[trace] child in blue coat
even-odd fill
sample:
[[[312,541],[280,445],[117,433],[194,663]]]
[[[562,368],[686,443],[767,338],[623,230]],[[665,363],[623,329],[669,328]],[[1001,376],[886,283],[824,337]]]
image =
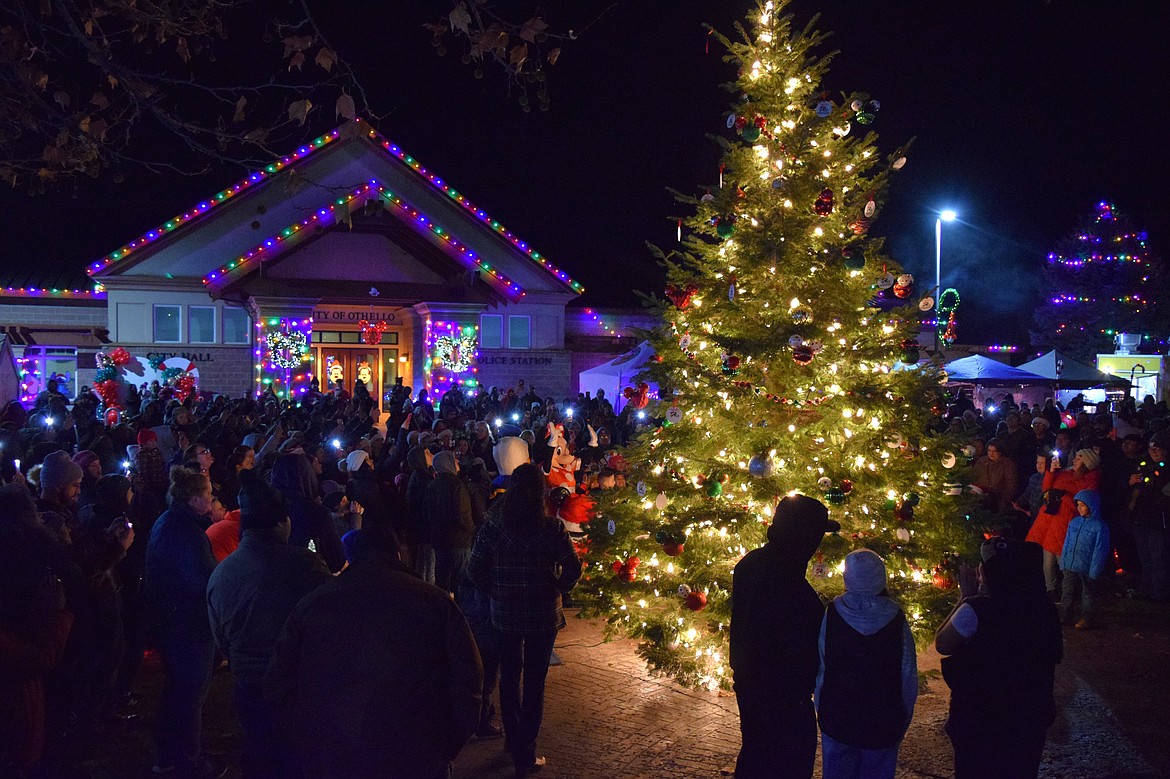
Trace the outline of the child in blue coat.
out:
[[[1111,553],[1111,544],[1109,531],[1100,514],[1100,495],[1094,490],[1082,490],[1075,495],[1074,499],[1077,515],[1071,521],[1066,535],[1061,557],[1061,565],[1064,575],[1063,590],[1059,608],[1062,621],[1071,622],[1076,599],[1081,598],[1081,619],[1074,624],[1077,629],[1088,629],[1093,627],[1095,614],[1095,601],[1108,571]]]

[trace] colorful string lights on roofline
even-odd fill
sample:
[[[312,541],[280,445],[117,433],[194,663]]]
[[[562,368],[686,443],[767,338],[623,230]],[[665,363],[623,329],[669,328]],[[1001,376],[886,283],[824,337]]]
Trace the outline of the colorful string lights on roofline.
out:
[[[594,321],[604,330],[611,335],[621,338],[622,334],[615,329],[615,327],[603,321],[599,314],[597,314],[592,308],[585,308],[584,311],[587,317]]]
[[[99,285],[92,290],[6,286],[0,289],[0,296],[7,297],[43,297],[50,296],[54,297],[75,298],[104,299],[107,293],[104,288]]]
[[[300,147],[297,151],[270,164],[261,171],[254,172],[234,185],[201,202],[187,211],[171,219],[90,265],[86,272],[91,275],[100,271],[113,263],[124,259],[134,252],[151,243],[242,192],[259,183],[293,163],[302,160],[317,150],[325,146],[339,137],[339,130],[335,129]]]
[[[455,255],[470,269],[484,271],[506,293],[518,299],[526,294],[525,290],[487,262],[462,242],[452,236],[448,230],[436,224],[427,216],[399,196],[387,190],[376,180],[372,180],[327,207],[319,209],[301,221],[285,228],[278,234],[266,240],[252,250],[205,276],[202,280],[204,286],[223,279],[251,260],[258,258],[263,262],[266,252],[287,240],[299,237],[305,228],[315,223],[322,224],[336,220],[336,210],[338,206],[360,207],[371,197],[378,197],[384,202],[400,209],[409,217],[407,221],[421,231],[424,227],[430,233],[446,242]]]
[[[1012,345],[1001,345],[998,344],[994,345],[986,346],[986,351],[996,353],[1013,353],[1018,351],[1019,347]]]
[[[340,129],[335,129],[300,147],[297,151],[270,164],[261,171],[254,172],[236,184],[220,192],[93,263],[87,269],[87,273],[94,274],[196,218],[243,191],[261,182],[294,162],[302,161],[316,151],[340,137]],[[489,215],[418,163],[415,159],[370,127],[368,136],[391,156],[399,160],[433,186],[445,194],[490,228],[518,251],[578,293],[584,292],[584,287],[555,266]]]

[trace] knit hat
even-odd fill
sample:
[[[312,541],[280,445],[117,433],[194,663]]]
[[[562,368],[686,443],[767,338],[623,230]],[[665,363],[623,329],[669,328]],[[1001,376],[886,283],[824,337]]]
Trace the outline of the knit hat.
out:
[[[1093,450],[1087,449],[1081,449],[1076,452],[1076,456],[1081,458],[1082,462],[1089,471],[1094,470],[1100,466],[1101,458],[1099,454]]]
[[[88,470],[89,465],[94,462],[99,460],[98,455],[90,450],[82,450],[73,456],[72,461],[75,463],[84,471]]]
[[[844,562],[844,573],[843,578],[846,591],[862,595],[877,595],[885,589],[887,581],[885,566],[880,556],[868,549],[860,549],[847,555]]]
[[[1165,451],[1170,451],[1170,432],[1166,431],[1159,431],[1150,437],[1149,444],[1157,447]]]
[[[56,451],[44,456],[40,478],[40,488],[44,491],[51,490],[70,485],[81,480],[83,473],[82,468],[73,461],[67,452],[61,451]]]
[[[156,432],[148,427],[139,431],[137,435],[137,442],[141,447],[151,442],[157,442],[158,436]]]
[[[433,460],[432,465],[436,473],[447,473],[453,475],[457,473],[457,462],[455,454],[450,451],[442,451],[435,454]]]
[[[346,457],[345,462],[347,471],[352,473],[358,471],[369,458],[368,452],[358,449],[352,452]]]
[[[241,488],[238,497],[240,512],[240,531],[251,529],[272,529],[288,518],[288,511],[283,495],[262,479],[249,470],[241,470],[240,475]]]

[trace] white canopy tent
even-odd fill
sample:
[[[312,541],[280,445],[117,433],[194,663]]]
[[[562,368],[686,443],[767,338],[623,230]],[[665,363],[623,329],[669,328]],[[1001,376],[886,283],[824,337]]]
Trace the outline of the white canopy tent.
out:
[[[615,412],[619,411],[626,402],[622,392],[624,388],[636,386],[636,378],[643,368],[655,355],[655,351],[647,341],[642,341],[633,349],[609,361],[583,371],[579,374],[578,391],[595,393],[599,389],[604,390],[606,397],[612,402]],[[656,397],[658,389],[655,383],[648,382],[651,396]]]

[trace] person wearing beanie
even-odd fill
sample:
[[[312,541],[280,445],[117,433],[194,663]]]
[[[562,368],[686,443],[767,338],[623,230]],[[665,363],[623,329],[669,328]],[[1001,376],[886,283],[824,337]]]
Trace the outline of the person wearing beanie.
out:
[[[145,514],[155,516],[165,508],[168,483],[164,455],[158,444],[158,436],[153,430],[146,428],[139,431],[137,435],[138,449],[133,456],[134,471],[137,476],[140,496]]]
[[[985,779],[989,777],[1037,777],[1047,733],[1057,714],[1054,698],[1055,668],[1063,655],[1063,638],[1056,607],[1046,595],[1041,548],[1038,544],[994,536],[979,547],[982,563],[976,572],[965,565],[960,569],[959,584],[962,597],[937,634],[934,645],[942,657],[942,674],[952,693],[945,729],[954,749],[954,775],[956,779]]]
[[[95,488],[98,481],[102,476],[102,465],[99,456],[91,450],[82,450],[72,457],[73,462],[82,468],[83,473],[80,493],[77,504],[79,508],[83,508],[93,503],[95,499]]]
[[[299,599],[333,578],[320,557],[305,548],[288,544],[292,525],[285,496],[249,471],[241,472],[239,523],[241,538],[238,549],[217,566],[208,583],[206,596],[209,619],[217,647],[229,661],[233,676],[233,696],[243,735],[241,766],[245,777],[278,777],[300,775],[291,746],[276,732],[272,712],[263,695],[263,679],[281,629]]]
[[[814,696],[821,733],[824,779],[892,779],[895,774],[899,745],[910,724],[917,695],[918,683],[915,642],[904,613],[886,592],[887,577],[883,560],[871,550],[864,549],[851,552],[844,560],[844,592],[830,604],[821,625],[819,641],[820,667]]]
[[[1044,479],[1045,505],[1036,517],[1025,540],[1040,544],[1044,548],[1043,565],[1047,589],[1052,600],[1059,601],[1059,557],[1063,548],[1069,524],[1077,514],[1073,497],[1082,490],[1100,491],[1100,455],[1092,449],[1080,449],[1075,454],[1072,467],[1060,469],[1060,459],[1054,456],[1049,470]],[[1066,458],[1068,453],[1060,453]]]
[[[729,656],[740,715],[742,742],[736,765],[736,779],[808,778],[812,776],[817,742],[816,718],[812,698],[819,666],[818,635],[825,611],[819,598],[805,577],[808,564],[826,534],[838,531],[841,525],[829,519],[826,507],[818,500],[794,493],[778,502],[765,546],[748,552],[736,565],[733,574]]]
[[[60,523],[72,530],[77,526],[77,510],[83,476],[83,469],[72,461],[68,453],[63,451],[54,451],[45,456],[41,467],[39,484],[40,497],[37,501],[38,512],[55,515],[50,519],[45,519],[45,525],[50,526]]]
[[[435,585],[453,594],[462,578],[469,557],[476,528],[472,515],[471,500],[467,487],[459,475],[459,463],[453,451],[441,451],[433,456],[433,466],[436,476],[426,487],[424,498],[428,533],[435,557]]]

